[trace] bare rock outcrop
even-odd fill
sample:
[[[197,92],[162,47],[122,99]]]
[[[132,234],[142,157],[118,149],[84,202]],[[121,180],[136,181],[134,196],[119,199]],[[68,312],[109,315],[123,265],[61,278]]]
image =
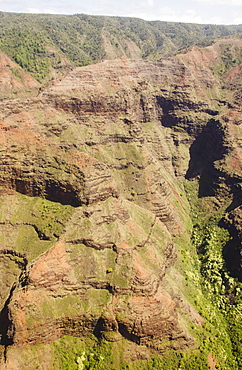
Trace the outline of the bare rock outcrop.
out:
[[[87,207],[85,211],[78,209],[70,220],[65,234],[61,240],[29,266],[26,286],[22,289],[17,288],[13,294],[8,308],[14,327],[13,342],[18,345],[53,341],[65,334],[77,336],[84,336],[92,332],[99,336],[105,326],[107,332],[115,333],[139,344],[146,344],[150,347],[161,350],[165,349],[161,342],[172,338],[175,347],[181,347],[192,344],[193,340],[179,325],[178,305],[168,294],[162,291],[160,285],[167,269],[175,262],[176,254],[169,233],[155,216],[137,206],[137,210],[143,214],[142,218],[137,218],[132,206],[127,202],[113,199],[97,205]],[[146,225],[142,224],[143,216],[147,218]],[[66,308],[61,315],[63,304]],[[100,320],[104,322],[100,327]],[[112,227],[116,233],[111,232]]]

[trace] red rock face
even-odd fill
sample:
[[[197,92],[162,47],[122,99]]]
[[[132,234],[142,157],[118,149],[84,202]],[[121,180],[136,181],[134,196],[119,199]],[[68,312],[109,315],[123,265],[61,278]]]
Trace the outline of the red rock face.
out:
[[[178,250],[172,238],[185,236],[189,244],[190,230],[189,208],[181,181],[186,177],[199,182],[200,196],[216,196],[221,198],[233,193],[234,200],[227,216],[227,221],[237,238],[241,239],[239,224],[241,195],[241,164],[240,137],[237,130],[242,114],[236,100],[222,101],[220,88],[221,82],[209,67],[216,59],[217,48],[207,48],[206,54],[194,48],[188,54],[159,62],[135,61],[124,58],[75,69],[36,97],[10,100],[0,102],[0,116],[1,170],[0,174],[1,196],[3,204],[12,204],[8,211],[3,207],[4,213],[0,221],[5,244],[0,252],[6,260],[17,249],[19,273],[13,271],[7,287],[15,284],[8,299],[8,290],[2,296],[2,315],[9,323],[1,326],[2,343],[19,345],[51,342],[64,335],[83,336],[94,331],[96,336],[113,332],[112,340],[126,339],[162,351],[167,347],[181,349],[194,344],[194,340],[181,323],[181,311],[187,322],[202,325],[202,319],[184,297],[182,291],[182,278],[177,269]],[[27,232],[36,250],[31,252],[32,245],[26,245],[26,239],[18,235]],[[236,267],[237,275],[242,271]]]

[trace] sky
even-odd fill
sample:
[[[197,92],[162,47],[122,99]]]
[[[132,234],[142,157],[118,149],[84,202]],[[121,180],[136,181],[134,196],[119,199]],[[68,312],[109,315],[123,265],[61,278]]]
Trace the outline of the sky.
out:
[[[242,0],[158,0],[0,0],[0,11],[7,12],[36,13],[63,14],[81,14],[98,15],[121,16],[135,17],[147,20],[155,20],[181,22],[211,24],[242,24]]]

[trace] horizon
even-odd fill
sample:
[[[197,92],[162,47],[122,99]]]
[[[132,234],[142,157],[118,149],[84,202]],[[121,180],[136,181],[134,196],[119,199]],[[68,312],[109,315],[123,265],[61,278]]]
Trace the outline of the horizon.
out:
[[[20,14],[29,15],[34,15],[39,16],[37,15],[56,16],[67,16],[84,15],[96,17],[103,17],[124,18],[128,18],[139,19],[148,22],[158,22],[171,23],[192,24],[206,25],[221,26],[242,26],[242,22],[234,24],[234,23],[227,24],[223,23],[203,23],[195,22],[189,21],[191,22],[181,21],[175,21],[171,20],[167,21],[168,20],[152,19],[148,20],[137,16],[121,15],[116,15],[98,14],[78,13],[71,13],[73,14],[65,13],[59,13],[35,12],[37,13],[31,12],[11,11],[4,11],[0,10],[0,13]]]
[[[120,1],[114,0],[91,0],[87,3],[83,0],[71,0],[68,4],[63,0],[40,0],[0,0],[0,11],[8,13],[37,14],[62,15],[67,15],[84,14],[92,16],[102,16],[121,17],[142,19],[146,21],[157,21],[181,23],[203,24],[216,25],[242,25],[242,0],[214,0],[212,5],[209,0],[176,0],[171,3],[167,0],[145,0],[141,1],[135,0],[131,1],[127,0]]]

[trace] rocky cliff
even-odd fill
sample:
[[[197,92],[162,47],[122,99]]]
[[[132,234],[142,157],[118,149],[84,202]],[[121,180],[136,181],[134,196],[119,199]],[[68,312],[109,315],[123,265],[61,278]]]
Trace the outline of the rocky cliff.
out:
[[[155,62],[131,60],[126,57],[74,69],[65,76],[32,97],[0,100],[0,145],[1,167],[0,171],[1,299],[0,328],[2,352],[2,369],[63,368],[54,353],[62,338],[76,337],[85,342],[92,336],[117,348],[122,348],[128,358],[147,366],[154,353],[160,359],[168,353],[185,353],[186,360],[176,356],[176,361],[201,361],[201,368],[213,368],[217,366],[226,369],[239,367],[234,344],[229,335],[229,329],[216,328],[213,315],[227,316],[219,305],[236,311],[240,305],[239,289],[241,278],[241,121],[241,64],[236,63],[242,46],[242,41],[236,38],[218,40],[214,45],[201,49],[195,47],[175,57]],[[214,246],[209,226],[216,218],[217,241],[222,248],[215,260],[222,265],[216,273],[221,281],[219,290],[207,271],[208,245]],[[76,353],[73,368],[91,368],[90,353]],[[233,57],[235,66],[230,66],[223,57],[225,48]],[[221,339],[212,340],[213,330],[224,330]],[[218,347],[219,340],[227,342],[227,356]],[[213,305],[214,296],[220,298],[219,304]],[[203,290],[207,281],[209,294]],[[203,235],[205,228],[209,234]]]

